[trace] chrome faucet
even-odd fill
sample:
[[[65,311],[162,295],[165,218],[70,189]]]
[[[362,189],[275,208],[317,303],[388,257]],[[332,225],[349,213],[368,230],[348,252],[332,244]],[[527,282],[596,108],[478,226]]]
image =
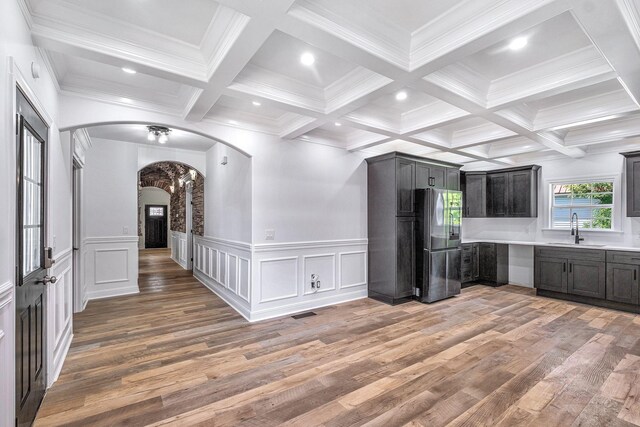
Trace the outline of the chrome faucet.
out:
[[[581,238],[579,235],[578,214],[574,212],[571,219],[571,235],[576,237],[575,238],[575,244],[579,244],[581,242],[579,241],[584,241],[584,238]],[[575,230],[573,227],[574,221],[574,217],[575,219]]]

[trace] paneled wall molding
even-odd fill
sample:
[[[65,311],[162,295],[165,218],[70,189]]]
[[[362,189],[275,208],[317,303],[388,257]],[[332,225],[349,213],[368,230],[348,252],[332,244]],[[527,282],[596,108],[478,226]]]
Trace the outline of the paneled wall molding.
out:
[[[0,309],[2,309],[13,301],[13,289],[14,285],[10,282],[0,285]]]
[[[73,136],[73,159],[80,167],[84,167],[85,162],[86,152],[92,147],[92,142],[88,132],[86,128],[82,128],[74,131]],[[48,58],[47,54],[42,56]]]
[[[71,247],[59,252],[53,256],[54,260],[55,260],[54,267],[58,264],[64,262],[69,258],[70,258],[73,252],[73,248]]]
[[[197,236],[196,240],[203,242],[239,249],[240,250],[251,251],[252,247],[251,243],[238,241],[219,238],[207,236]]]
[[[287,250],[291,250],[314,249],[343,246],[365,245],[369,244],[367,239],[343,239],[341,240],[327,240],[317,241],[295,242],[274,243],[266,244],[257,244],[253,245],[254,252],[265,252]]]
[[[170,243],[171,253],[171,258],[185,269],[187,269],[188,265],[187,258],[188,254],[187,241],[187,234],[185,233],[172,230],[171,233],[171,239]]]
[[[84,269],[84,286],[86,286],[86,296],[88,300],[138,293],[138,236],[101,236],[99,237],[89,237],[85,239],[82,254]]]
[[[139,238],[136,236],[107,236],[103,237],[89,237],[84,239],[84,243],[89,244],[94,244],[117,243],[138,243]]]

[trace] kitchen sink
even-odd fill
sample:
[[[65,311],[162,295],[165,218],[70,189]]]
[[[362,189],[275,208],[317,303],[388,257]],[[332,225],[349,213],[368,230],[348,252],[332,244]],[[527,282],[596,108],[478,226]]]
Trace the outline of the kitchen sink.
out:
[[[586,247],[599,248],[604,247],[607,245],[599,244],[577,244],[573,243],[557,242],[547,242],[547,244],[552,245],[562,246],[575,247]]]

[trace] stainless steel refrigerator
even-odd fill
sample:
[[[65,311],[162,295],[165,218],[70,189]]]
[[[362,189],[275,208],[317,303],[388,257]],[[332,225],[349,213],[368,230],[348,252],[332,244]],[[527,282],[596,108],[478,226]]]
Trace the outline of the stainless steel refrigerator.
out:
[[[460,241],[462,214],[462,192],[428,188],[421,190],[416,190],[416,204],[417,224],[416,277],[419,300],[429,303],[451,297],[460,293],[461,287],[461,256]]]

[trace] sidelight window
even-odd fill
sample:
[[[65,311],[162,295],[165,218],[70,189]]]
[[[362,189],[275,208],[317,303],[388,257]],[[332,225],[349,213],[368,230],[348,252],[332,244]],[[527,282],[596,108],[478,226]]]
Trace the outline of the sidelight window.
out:
[[[551,229],[569,229],[572,217],[574,213],[578,215],[578,224],[581,229],[604,230],[613,230],[614,194],[614,180],[600,180],[596,182],[577,182],[555,183],[551,184],[552,199],[551,204]]]

